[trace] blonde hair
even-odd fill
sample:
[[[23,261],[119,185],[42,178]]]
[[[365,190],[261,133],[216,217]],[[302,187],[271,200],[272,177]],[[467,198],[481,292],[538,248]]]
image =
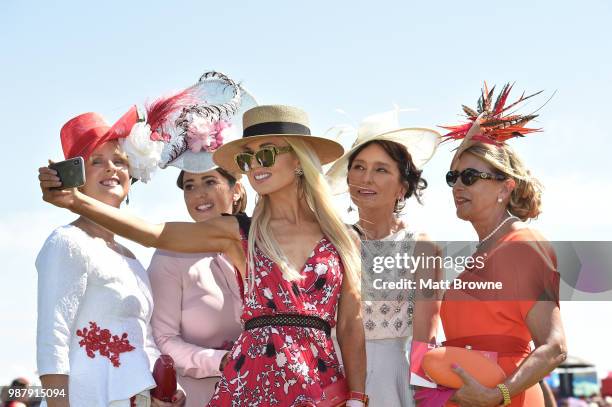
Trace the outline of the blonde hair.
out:
[[[508,145],[497,146],[486,143],[478,143],[464,150],[464,153],[469,153],[481,159],[502,174],[514,180],[516,185],[510,196],[507,208],[510,213],[524,221],[531,218],[535,218],[541,213],[542,195],[543,187],[539,180],[532,176],[530,171],[526,167],[515,151]]]
[[[358,278],[360,270],[360,258],[357,247],[347,228],[336,212],[331,197],[331,191],[322,173],[321,165],[317,155],[305,141],[297,139],[285,138],[297,157],[304,173],[299,180],[298,192],[302,194],[308,206],[317,220],[323,233],[336,249],[342,261],[344,268],[344,276],[352,281],[354,286],[358,287]],[[291,281],[303,278],[299,270],[295,270],[289,263],[273,235],[267,229],[271,216],[269,197],[265,195],[260,197],[255,207],[248,239],[248,261],[249,289],[252,289],[254,282],[254,272],[255,246],[269,258],[279,266],[285,279]]]

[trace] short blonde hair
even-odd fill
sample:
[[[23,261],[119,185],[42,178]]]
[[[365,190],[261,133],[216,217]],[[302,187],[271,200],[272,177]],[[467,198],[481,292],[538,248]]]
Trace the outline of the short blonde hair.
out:
[[[507,208],[510,213],[524,221],[532,218],[536,218],[541,213],[542,195],[543,187],[539,180],[532,176],[530,171],[526,167],[514,149],[507,145],[498,146],[486,143],[476,143],[465,150],[462,154],[469,153],[479,158],[485,162],[498,172],[514,180],[516,184],[516,188],[512,191]]]

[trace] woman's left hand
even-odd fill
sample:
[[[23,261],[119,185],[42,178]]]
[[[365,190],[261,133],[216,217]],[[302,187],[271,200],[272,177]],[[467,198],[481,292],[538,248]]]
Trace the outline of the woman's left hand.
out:
[[[454,402],[460,406],[486,407],[493,406],[497,406],[501,404],[503,400],[501,393],[497,388],[493,389],[483,386],[459,366],[454,364],[453,368],[454,372],[461,378],[464,383],[464,386],[457,390],[450,401]]]
[[[182,407],[185,405],[186,399],[185,393],[180,389],[175,392],[172,402],[165,402],[157,399],[153,397],[151,399],[151,407]]]

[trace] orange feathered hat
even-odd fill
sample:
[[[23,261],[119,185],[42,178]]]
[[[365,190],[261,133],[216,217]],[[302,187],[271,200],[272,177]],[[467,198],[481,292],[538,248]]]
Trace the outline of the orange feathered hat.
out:
[[[541,91],[526,96],[524,92],[519,99],[512,103],[506,105],[510,93],[514,84],[506,83],[493,104],[493,98],[495,86],[489,90],[485,81],[476,109],[472,109],[462,104],[462,108],[468,119],[467,123],[450,126],[439,126],[451,131],[443,136],[443,142],[451,140],[462,140],[454,155],[451,165],[452,169],[461,154],[472,145],[479,143],[487,143],[502,147],[509,138],[522,137],[530,133],[542,131],[538,128],[527,128],[526,124],[539,116],[533,113],[525,115],[516,113],[516,109],[523,102],[541,93]]]

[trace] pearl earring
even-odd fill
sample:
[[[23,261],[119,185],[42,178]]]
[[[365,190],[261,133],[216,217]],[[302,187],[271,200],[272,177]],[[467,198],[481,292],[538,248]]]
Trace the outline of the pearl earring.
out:
[[[502,202],[502,198],[500,197],[498,197],[497,200],[498,203],[501,203]]]

